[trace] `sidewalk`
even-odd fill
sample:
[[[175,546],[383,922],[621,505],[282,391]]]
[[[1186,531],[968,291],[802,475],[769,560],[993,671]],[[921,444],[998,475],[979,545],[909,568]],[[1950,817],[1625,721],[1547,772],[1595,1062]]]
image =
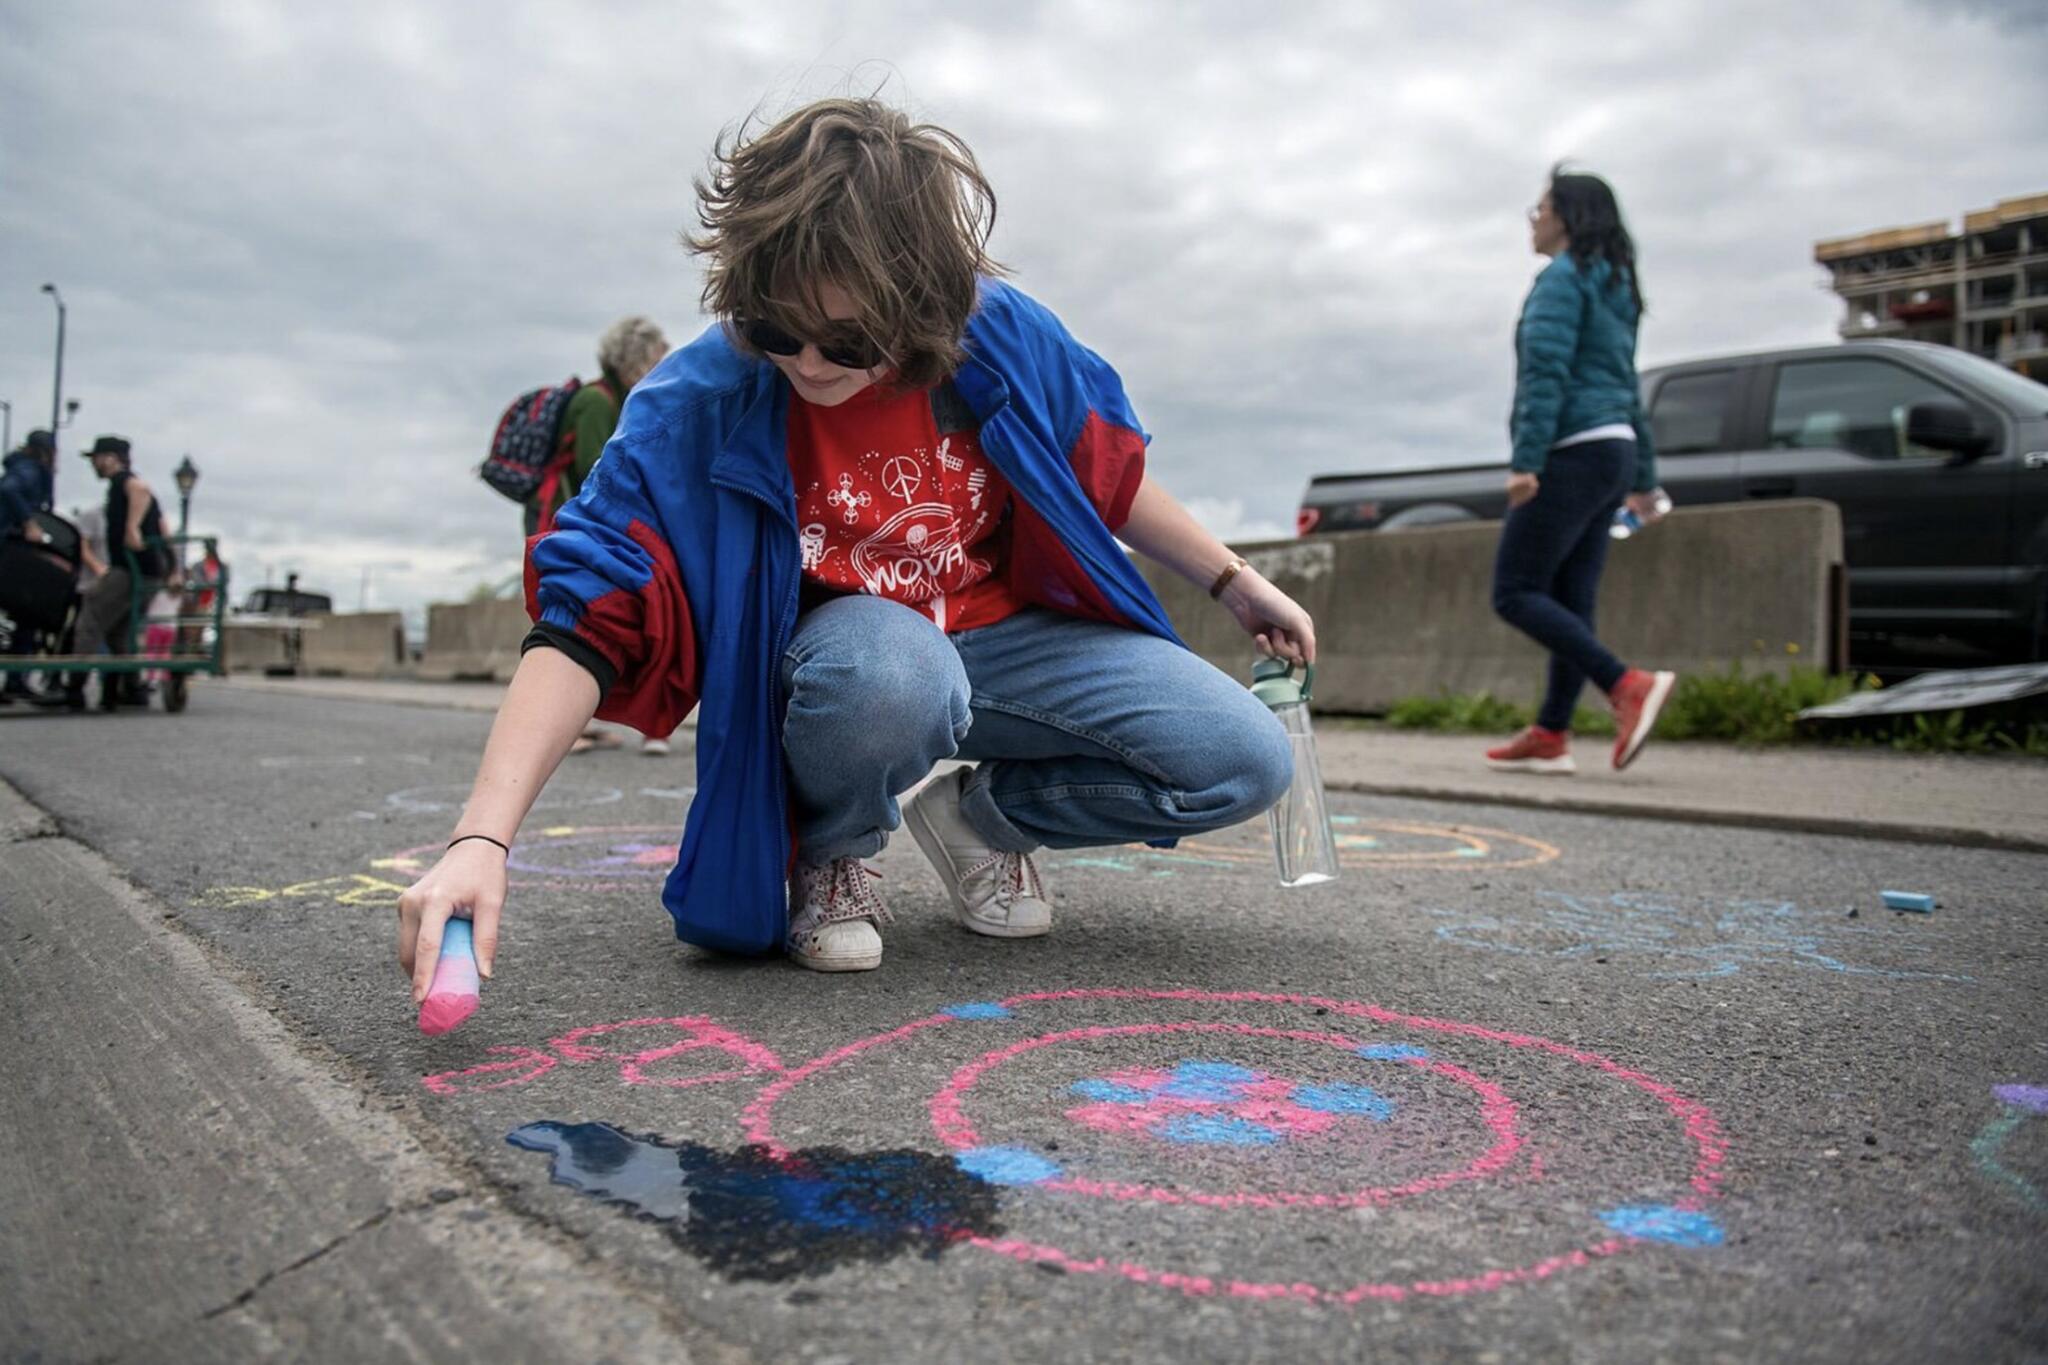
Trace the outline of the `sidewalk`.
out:
[[[349,1063],[279,1019],[279,1007],[249,975],[171,925],[174,915],[0,781],[0,894],[10,940],[0,958],[0,1045],[9,1057],[11,1084],[0,1088],[0,1129],[16,1134],[0,1185],[0,1354],[11,1360],[247,1360],[738,1361],[751,1358],[689,1329],[672,1305],[651,1301],[502,1198],[397,1104],[368,1099]]]
[[[1389,730],[1325,719],[1317,742],[1326,784],[1336,790],[1454,802],[1511,806],[2048,853],[2048,762],[2018,757],[1967,757],[1812,747],[1751,748],[1713,744],[1652,744],[1629,771],[1617,775],[1606,767],[1606,744],[1583,745],[1579,775],[1561,778],[1489,771],[1481,759],[1487,738]],[[500,684],[231,677],[199,684],[301,696],[482,711],[495,710],[506,689]]]

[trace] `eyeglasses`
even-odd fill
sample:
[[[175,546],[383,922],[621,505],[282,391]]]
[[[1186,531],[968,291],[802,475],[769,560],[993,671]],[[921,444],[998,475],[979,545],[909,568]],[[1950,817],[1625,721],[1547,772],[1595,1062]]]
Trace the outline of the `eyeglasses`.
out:
[[[829,363],[844,368],[862,370],[873,369],[885,363],[887,357],[865,339],[827,343],[809,343],[764,320],[742,320],[737,324],[739,332],[750,345],[766,354],[787,358],[799,355],[807,344],[815,344],[820,356]]]

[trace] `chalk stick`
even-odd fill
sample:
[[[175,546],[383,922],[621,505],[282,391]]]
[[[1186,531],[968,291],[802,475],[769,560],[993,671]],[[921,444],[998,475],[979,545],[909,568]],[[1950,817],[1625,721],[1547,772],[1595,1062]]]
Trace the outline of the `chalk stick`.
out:
[[[453,1030],[475,1012],[480,1003],[480,980],[475,957],[470,921],[452,917],[444,926],[439,958],[429,992],[420,1006],[418,1024],[423,1034],[437,1036]]]
[[[1927,913],[1935,911],[1937,903],[1932,895],[1890,890],[1884,890],[1880,892],[1884,905],[1891,909]]]

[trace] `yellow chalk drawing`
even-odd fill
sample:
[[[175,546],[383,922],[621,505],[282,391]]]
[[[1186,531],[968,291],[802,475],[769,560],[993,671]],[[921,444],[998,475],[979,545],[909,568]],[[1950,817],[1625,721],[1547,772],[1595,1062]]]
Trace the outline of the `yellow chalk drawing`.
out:
[[[395,908],[406,886],[362,873],[353,873],[327,877],[279,888],[236,886],[211,888],[196,898],[195,904],[214,909],[234,909],[286,901],[324,901],[338,906]]]

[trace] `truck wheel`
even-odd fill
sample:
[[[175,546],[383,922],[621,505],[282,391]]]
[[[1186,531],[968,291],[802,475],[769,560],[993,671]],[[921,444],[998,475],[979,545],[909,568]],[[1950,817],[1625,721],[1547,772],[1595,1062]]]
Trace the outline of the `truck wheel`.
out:
[[[188,699],[188,676],[183,673],[171,673],[166,678],[163,689],[163,699],[166,712],[174,714],[182,712],[186,707]]]

